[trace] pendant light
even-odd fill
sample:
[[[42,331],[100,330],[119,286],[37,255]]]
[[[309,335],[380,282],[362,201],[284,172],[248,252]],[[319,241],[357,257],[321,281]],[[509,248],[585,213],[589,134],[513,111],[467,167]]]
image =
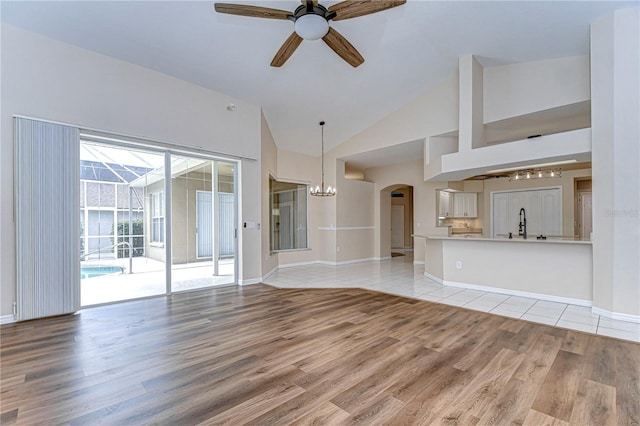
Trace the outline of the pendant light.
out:
[[[321,140],[322,146],[321,169],[321,185],[314,188],[312,186],[310,189],[310,195],[322,197],[335,196],[336,192],[336,188],[328,186],[325,191],[324,176],[324,128],[325,122],[320,120],[319,124],[321,127]]]

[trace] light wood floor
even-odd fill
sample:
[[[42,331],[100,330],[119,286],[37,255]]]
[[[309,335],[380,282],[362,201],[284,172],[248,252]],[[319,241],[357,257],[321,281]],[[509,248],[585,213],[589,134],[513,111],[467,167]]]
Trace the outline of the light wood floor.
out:
[[[276,289],[261,284],[242,288],[230,287],[89,309],[75,315],[1,326],[1,424],[49,424],[96,425],[158,424],[175,425],[210,424],[398,424],[632,425],[640,423],[640,344],[546,326],[449,306],[357,289]]]

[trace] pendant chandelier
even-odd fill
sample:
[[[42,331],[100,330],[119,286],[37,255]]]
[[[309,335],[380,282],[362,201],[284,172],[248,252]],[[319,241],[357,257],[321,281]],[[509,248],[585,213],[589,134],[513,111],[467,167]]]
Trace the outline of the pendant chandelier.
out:
[[[321,127],[321,140],[322,146],[321,169],[321,185],[314,188],[312,186],[310,189],[310,195],[322,197],[335,196],[336,192],[336,188],[332,188],[331,186],[327,186],[325,191],[324,174],[324,128],[325,122],[320,120],[319,124]]]

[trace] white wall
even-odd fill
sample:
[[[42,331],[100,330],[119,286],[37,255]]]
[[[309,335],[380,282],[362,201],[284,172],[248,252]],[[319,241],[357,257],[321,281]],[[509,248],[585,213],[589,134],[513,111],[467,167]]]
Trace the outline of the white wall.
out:
[[[13,216],[13,144],[12,115],[22,115],[192,147],[225,154],[250,157],[256,160],[243,160],[240,166],[242,221],[260,221],[260,203],[256,202],[261,196],[260,167],[260,109],[255,105],[134,65],[59,42],[2,23],[1,32],[2,66],[1,73],[1,131],[0,238],[0,292],[1,298],[0,315],[10,315],[15,297],[15,237]],[[244,258],[240,274],[242,279],[247,281],[261,276],[259,231],[241,233],[241,248]],[[236,112],[225,111],[229,103],[236,104]]]
[[[424,139],[428,136],[441,134],[457,130],[458,126],[458,80],[456,75],[444,81],[432,90],[422,95],[352,138],[336,147],[326,154],[335,158],[341,158],[349,155],[373,150],[412,141]]]
[[[590,99],[590,87],[589,56],[576,56],[547,60],[513,64],[508,65],[484,68],[484,123],[489,123],[534,112],[541,111],[588,100]]]
[[[604,315],[640,321],[640,180],[638,171],[640,167],[640,78],[640,8],[620,10],[592,24],[591,31],[592,118],[593,148],[593,214],[594,296],[594,306]]]

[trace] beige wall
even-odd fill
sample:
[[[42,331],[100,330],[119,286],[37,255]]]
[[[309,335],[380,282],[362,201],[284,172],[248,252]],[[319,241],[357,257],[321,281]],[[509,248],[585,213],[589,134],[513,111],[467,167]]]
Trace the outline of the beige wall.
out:
[[[539,179],[511,181],[507,178],[491,179],[484,180],[484,193],[478,196],[483,199],[483,216],[487,219],[483,221],[483,236],[492,236],[491,193],[497,191],[516,191],[536,188],[537,189],[548,187],[561,187],[562,195],[562,228],[563,236],[570,237],[574,236],[576,216],[575,211],[575,179],[586,178],[591,178],[591,169],[583,169],[579,170],[568,170],[562,172],[562,177],[555,179]]]
[[[326,249],[326,240],[321,237],[320,227],[324,226],[323,219],[332,212],[327,206],[333,200],[309,196],[308,209],[309,249],[284,252],[278,254],[280,264],[285,265],[312,262],[322,258],[322,254]],[[277,176],[280,180],[312,185],[320,185],[320,158],[277,149]],[[328,174],[325,180],[327,184],[335,185]]]
[[[270,176],[277,177],[277,148],[263,113],[261,115],[261,199],[261,254],[262,262],[261,277],[264,277],[278,267],[278,253],[271,253],[270,248],[270,231],[271,217],[269,187],[269,180]]]
[[[414,162],[397,164],[383,167],[365,169],[365,179],[375,184],[376,210],[375,214],[376,234],[375,245],[376,257],[389,257],[391,252],[390,235],[390,189],[400,185],[407,185],[413,187],[413,233],[421,235],[447,235],[447,228],[436,228],[436,189],[447,187],[447,182],[439,182],[423,181],[423,161],[414,161]],[[414,251],[414,261],[422,262],[425,257],[424,248],[424,241],[413,240]]]
[[[15,225],[13,219],[13,114],[59,122],[207,150],[215,153],[250,157],[255,160],[241,160],[240,188],[242,213],[245,221],[260,221],[260,204],[255,202],[260,198],[260,108],[247,102],[215,92],[160,73],[43,37],[2,23],[1,46],[2,53],[1,84],[0,200],[0,315],[10,315],[15,297]],[[240,243],[244,257],[240,273],[245,280],[260,277],[260,234],[247,232],[241,234]],[[228,103],[234,103],[237,109],[233,113],[225,110]]]
[[[334,231],[336,240],[335,244],[336,262],[343,262],[364,259],[376,258],[374,247],[375,231],[374,213],[375,191],[373,182],[346,179],[344,175],[345,165],[344,161],[338,160],[336,164],[336,180],[337,184],[336,207],[336,230]],[[367,228],[365,229],[346,229],[348,228]]]
[[[211,174],[207,174],[191,172],[186,175],[177,176],[172,179],[172,188],[171,192],[172,200],[172,264],[179,264],[200,261],[197,257],[197,235],[196,230],[197,226],[196,217],[196,191],[211,191],[212,186],[211,178]]]
[[[422,238],[425,245],[425,275],[442,283],[444,279],[443,260],[443,240],[437,240]]]
[[[592,248],[590,244],[580,244],[541,242],[537,241],[525,242],[467,240],[463,239],[442,240],[443,266],[443,277],[445,282],[467,284],[499,289],[503,288],[508,290],[573,299],[573,301],[589,305],[592,299]],[[456,269],[456,261],[462,262],[462,269]]]

